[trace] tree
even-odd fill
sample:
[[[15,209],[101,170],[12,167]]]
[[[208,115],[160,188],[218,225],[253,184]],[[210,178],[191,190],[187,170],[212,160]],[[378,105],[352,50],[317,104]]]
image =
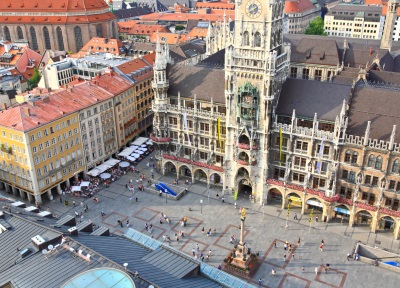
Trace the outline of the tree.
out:
[[[308,28],[306,29],[305,34],[310,35],[321,35],[325,36],[327,35],[325,31],[324,30],[324,22],[322,18],[321,17],[317,17],[316,19],[311,21]]]
[[[41,76],[37,67],[36,68],[35,66],[33,75],[28,81],[29,85],[29,89],[31,89],[37,87],[38,84],[41,78]]]

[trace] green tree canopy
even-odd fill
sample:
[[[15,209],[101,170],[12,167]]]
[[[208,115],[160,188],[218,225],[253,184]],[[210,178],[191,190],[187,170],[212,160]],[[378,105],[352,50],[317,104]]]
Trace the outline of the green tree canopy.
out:
[[[39,73],[38,67],[37,69],[35,66],[33,75],[28,81],[30,90],[31,89],[37,87],[38,84],[41,78],[40,71]]]
[[[327,35],[324,30],[324,22],[322,18],[321,17],[317,17],[316,19],[311,21],[309,27],[306,29],[305,34],[310,35],[321,35],[325,36]]]

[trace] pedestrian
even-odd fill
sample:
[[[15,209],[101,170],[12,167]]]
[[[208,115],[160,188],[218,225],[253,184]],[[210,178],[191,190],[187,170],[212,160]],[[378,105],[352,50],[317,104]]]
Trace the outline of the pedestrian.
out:
[[[297,243],[298,243],[298,248],[300,245],[301,240],[299,236]]]
[[[294,215],[294,220],[298,220],[298,217],[296,212]]]
[[[74,199],[73,203],[74,207],[76,207],[76,203]]]
[[[82,201],[80,204],[82,208],[84,207],[84,203]]]
[[[285,243],[283,247],[286,252],[287,249],[287,244]]]
[[[292,255],[293,261],[295,258],[295,254],[293,252]]]
[[[276,270],[274,269],[272,269],[271,273],[274,278],[276,275]]]
[[[205,228],[203,226],[201,232],[202,230],[202,234],[204,234]]]
[[[318,275],[318,267],[315,267],[315,274]]]
[[[130,197],[130,201],[132,204],[133,199],[134,198]]]
[[[130,224],[129,223],[129,218],[126,223],[127,228],[128,228]]]
[[[278,242],[274,241],[274,247],[277,248],[277,243]]]
[[[199,245],[197,243],[196,246],[197,251],[199,251]]]
[[[81,223],[84,219],[84,215],[82,213],[81,218]]]
[[[204,256],[201,256],[201,261],[204,262]]]
[[[162,222],[163,224],[162,219],[160,216],[159,223],[162,224]]]
[[[86,209],[88,212],[88,207],[87,203],[85,207]]]
[[[235,204],[235,209],[237,209],[237,203],[235,201],[234,206]]]
[[[305,271],[305,267],[303,265],[302,267],[302,273],[306,272]]]
[[[75,214],[76,219],[78,216],[79,218],[79,213],[77,211],[74,212]]]
[[[318,223],[318,219],[319,219],[317,215],[315,218],[316,223],[317,221]]]
[[[206,261],[209,261],[209,255],[206,255]]]
[[[288,251],[291,252],[292,250],[292,245],[290,243],[289,246]]]
[[[349,253],[347,253],[347,260],[348,262],[351,257],[351,254]]]
[[[123,224],[121,220],[120,222],[120,226],[123,227]]]
[[[330,269],[330,265],[328,262],[325,266],[325,273],[327,273]]]
[[[63,203],[62,198],[60,195],[60,203]]]
[[[262,283],[262,281],[261,277],[258,281],[258,283],[261,287]]]
[[[323,245],[325,244],[325,243],[323,239],[321,241],[322,246]]]
[[[319,247],[319,248],[322,253],[323,249],[323,244],[321,243]]]
[[[138,198],[137,197],[135,198],[136,202],[138,202]]]
[[[283,257],[284,261],[285,263],[286,261],[286,259],[287,255],[285,253]]]
[[[211,256],[212,250],[210,249],[208,253],[208,256]]]
[[[193,248],[192,251],[193,256],[195,256],[196,252],[195,254],[195,248]]]

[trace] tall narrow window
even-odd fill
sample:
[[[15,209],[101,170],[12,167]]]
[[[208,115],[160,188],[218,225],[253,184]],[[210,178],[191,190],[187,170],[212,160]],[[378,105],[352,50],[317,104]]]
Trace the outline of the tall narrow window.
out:
[[[11,41],[11,37],[9,29],[6,25],[4,28],[4,36],[5,40]]]
[[[65,50],[64,48],[64,44],[62,31],[60,27],[57,27],[56,31],[57,35],[58,45],[59,47],[57,48],[61,51],[64,51]]]
[[[31,39],[32,43],[32,49],[34,50],[38,50],[38,45],[36,33],[35,29],[32,25],[30,28]]]
[[[83,48],[83,43],[81,29],[79,26],[76,26],[74,29],[75,40],[76,48],[77,51],[81,50],[82,46]]]
[[[257,47],[261,47],[261,34],[258,32],[256,32],[254,38],[254,46]]]
[[[22,30],[20,26],[18,26],[17,29],[17,35],[19,40],[21,39],[25,39],[24,38]]]
[[[243,35],[244,43],[243,42],[244,46],[249,46],[249,34],[246,30],[246,33],[245,31]]]
[[[103,38],[103,35],[102,26],[103,25],[99,24],[97,25],[96,26],[96,33],[97,37],[102,38]]]
[[[50,37],[49,32],[47,27],[45,27],[47,26],[43,27],[43,32],[45,44],[45,49],[46,49],[50,50],[51,48]]]

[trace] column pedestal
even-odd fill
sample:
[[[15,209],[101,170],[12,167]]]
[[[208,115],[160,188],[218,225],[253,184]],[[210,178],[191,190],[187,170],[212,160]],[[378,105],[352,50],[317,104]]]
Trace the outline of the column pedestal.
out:
[[[20,197],[23,199],[27,198],[26,197],[26,192],[24,192],[24,191],[20,189]]]
[[[34,202],[33,201],[33,197],[32,194],[28,193],[27,194],[27,198],[30,203]]]

